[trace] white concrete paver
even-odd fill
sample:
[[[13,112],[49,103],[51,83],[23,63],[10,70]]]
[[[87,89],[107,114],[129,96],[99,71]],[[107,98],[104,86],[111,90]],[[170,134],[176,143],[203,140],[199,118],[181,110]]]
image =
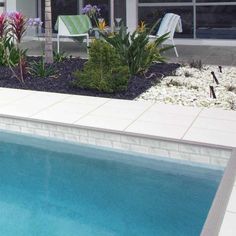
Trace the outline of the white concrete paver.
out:
[[[216,129],[212,129],[194,128],[190,128],[183,138],[183,140],[195,142],[201,142],[210,144],[215,145],[220,145],[232,147],[236,147],[236,133],[232,132],[222,131],[220,131]]]
[[[236,234],[236,181],[235,179],[235,183],[230,197],[226,212],[224,218],[221,228],[219,236],[235,236]]]
[[[161,124],[172,125],[181,126],[185,126],[189,127],[192,124],[193,120],[196,116],[194,115],[184,115],[180,113],[181,114],[166,113],[158,112],[152,109],[152,107],[142,115],[140,116],[138,120],[141,121],[152,122]]]
[[[60,94],[56,94],[56,95],[52,93],[47,94],[38,92],[39,93],[32,93],[18,100],[16,100],[2,107],[1,106],[0,113],[3,114],[10,115],[14,116],[29,117],[36,113],[53,105],[61,101],[67,97],[69,95]],[[12,96],[15,97],[15,94]]]
[[[225,110],[214,108],[210,108],[212,109],[205,109],[201,112],[200,117],[205,117],[214,119],[231,120],[235,121],[236,119],[236,112],[234,111]]]
[[[131,122],[135,120],[141,115],[150,107],[154,104],[153,103],[147,102],[136,103],[135,101],[119,100],[110,100],[102,106],[101,106],[89,115],[93,115],[99,117],[113,117],[117,119],[127,119],[131,120]]]
[[[102,116],[94,115],[93,113],[88,115],[87,115],[75,122],[74,124],[81,126],[91,127],[96,128],[113,130],[118,131],[123,131],[132,121],[132,119],[122,118],[118,118],[115,116]]]
[[[236,112],[217,109],[207,109],[188,107],[173,105],[156,104],[149,102],[140,102],[103,98],[80,96],[51,93],[0,88],[0,116],[7,116],[22,117],[53,122],[58,122],[87,127],[92,127],[114,131],[127,132],[135,134],[166,138],[177,140],[183,140],[223,146],[234,148],[236,147]],[[220,235],[225,236],[236,235],[236,182],[233,190],[225,216]]]
[[[93,105],[95,107],[102,105],[111,100],[112,99],[106,98],[100,98],[96,99],[95,97],[84,96],[76,95],[68,95],[68,96],[64,101],[64,102],[73,104],[77,105],[82,104],[89,105]]]
[[[188,126],[184,126],[168,124],[155,122],[138,120],[136,121],[127,128],[126,127],[125,131],[137,134],[151,135],[154,136],[167,138],[182,139],[180,138],[184,135],[188,128]]]
[[[0,91],[0,107],[4,107],[3,106],[19,100],[30,95],[31,94],[35,92],[24,90],[16,90],[4,88],[1,88]]]
[[[203,109],[199,114],[199,115],[183,138],[185,140],[191,141],[208,143],[218,145],[223,145],[232,147],[236,147],[236,112],[219,109]]]
[[[221,228],[219,236],[235,236],[236,228],[236,215],[235,213],[227,212],[226,213],[224,219],[224,221]]]
[[[140,102],[114,99],[94,97],[71,95],[12,89],[0,88],[0,114],[5,115],[25,117],[47,121],[67,123],[82,126],[89,126],[103,129],[107,129],[131,132],[146,135],[176,139],[180,139],[188,141],[201,142],[209,144],[236,147],[236,112],[217,109],[206,109],[173,105],[159,104],[155,104],[151,102]]]
[[[219,131],[232,133],[236,133],[236,130],[235,121],[233,120],[208,118],[203,117],[200,115],[197,120],[196,120],[192,126],[192,128],[203,129],[215,130]]]
[[[84,116],[90,112],[95,109],[93,105],[87,104],[89,105],[81,104],[77,105],[69,103],[57,103],[55,105],[43,110],[32,116],[30,117],[35,119],[44,120],[48,120],[56,122],[68,123],[71,124],[73,123],[80,118]]]
[[[236,214],[236,186],[233,187],[235,188],[233,188],[231,196],[229,201],[228,210],[229,211]],[[236,185],[236,182],[235,183]]]
[[[163,104],[155,103],[151,109],[153,111],[155,111],[161,113],[173,114],[177,115],[190,116],[194,116],[198,115],[202,108],[192,107],[190,107],[178,105]]]
[[[189,107],[177,106],[173,106],[167,105],[167,108],[162,104],[154,104],[134,122],[124,131],[135,133],[140,133],[148,135],[152,135],[161,137],[170,138],[181,139],[188,130],[191,125],[198,115],[201,110],[198,108],[194,109]],[[178,107],[180,108],[178,111]]]

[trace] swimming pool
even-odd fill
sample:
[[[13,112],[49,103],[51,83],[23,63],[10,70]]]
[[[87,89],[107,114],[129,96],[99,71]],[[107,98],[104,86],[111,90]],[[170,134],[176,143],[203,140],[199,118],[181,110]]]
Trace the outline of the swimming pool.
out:
[[[203,226],[222,175],[222,171],[185,165],[161,160],[153,160],[125,153],[67,143],[63,143],[12,134],[0,134],[0,235],[8,236],[17,235],[56,235],[111,236],[126,235],[130,236],[157,235],[199,235]]]

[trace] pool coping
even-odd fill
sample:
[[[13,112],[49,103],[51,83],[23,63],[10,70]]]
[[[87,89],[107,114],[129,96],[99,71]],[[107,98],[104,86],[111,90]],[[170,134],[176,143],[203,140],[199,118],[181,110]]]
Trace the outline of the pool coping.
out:
[[[218,148],[231,150],[236,149],[236,147],[233,147],[229,145],[223,145],[208,143],[204,142],[187,140],[183,139],[172,138],[153,135],[124,131],[115,130],[95,127],[72,124],[61,122],[45,120],[35,119],[37,118],[22,117],[11,115],[5,115],[0,113],[0,118],[7,118],[19,120],[24,121],[29,121],[52,125],[57,125],[64,126],[72,128],[80,128],[94,131],[111,133],[122,134],[129,136],[135,136],[143,138],[158,139],[160,140],[186,144],[195,145],[213,148]]]
[[[226,168],[222,179],[219,186],[213,202],[212,204],[206,220],[201,233],[201,236],[215,236],[219,235],[224,218],[227,208],[229,201],[233,188],[235,181],[236,173],[235,175],[236,165],[236,149],[234,149],[231,157]]]

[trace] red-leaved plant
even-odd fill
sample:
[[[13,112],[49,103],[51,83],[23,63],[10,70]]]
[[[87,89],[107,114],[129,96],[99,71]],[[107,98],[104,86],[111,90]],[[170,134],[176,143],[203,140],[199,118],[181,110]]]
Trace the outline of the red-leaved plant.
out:
[[[16,46],[18,50],[19,54],[19,62],[18,64],[19,76],[17,76],[17,73],[14,73],[16,77],[20,82],[24,83],[24,80],[27,73],[27,68],[26,63],[27,65],[25,52],[19,48],[19,44],[21,43],[23,36],[27,29],[27,24],[28,20],[22,13],[18,12],[13,12],[8,15],[8,21],[10,26],[9,31],[10,35],[16,40]]]
[[[5,13],[2,13],[0,16],[0,39],[3,39],[5,35],[5,33],[7,26],[7,18]]]
[[[23,36],[26,31],[27,27],[27,22],[28,20],[22,13],[18,12],[14,12],[9,14],[9,23],[11,27],[11,32],[14,38],[16,39],[18,45],[21,41]]]

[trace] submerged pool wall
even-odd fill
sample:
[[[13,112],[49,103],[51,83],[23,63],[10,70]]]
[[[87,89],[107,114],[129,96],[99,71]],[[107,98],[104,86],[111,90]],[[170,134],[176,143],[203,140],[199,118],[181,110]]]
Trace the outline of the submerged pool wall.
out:
[[[146,135],[141,135],[125,132],[121,132],[102,129],[98,129],[89,127],[82,127],[60,123],[50,122],[46,122],[39,120],[24,118],[1,116],[0,119],[0,130],[18,132],[24,134],[38,135],[38,136],[52,138],[85,144],[93,145],[125,151],[144,154],[152,158],[159,157],[169,158],[175,160],[201,165],[205,165],[218,168],[225,168],[230,158],[232,151],[229,147],[217,146],[191,142],[185,142],[178,140],[158,138]]]

